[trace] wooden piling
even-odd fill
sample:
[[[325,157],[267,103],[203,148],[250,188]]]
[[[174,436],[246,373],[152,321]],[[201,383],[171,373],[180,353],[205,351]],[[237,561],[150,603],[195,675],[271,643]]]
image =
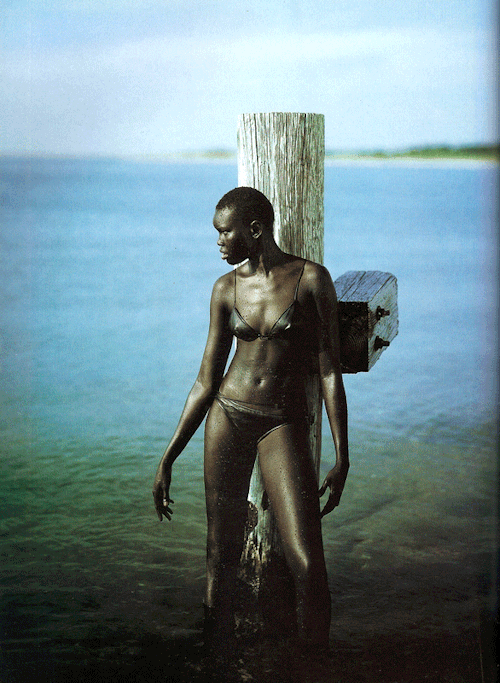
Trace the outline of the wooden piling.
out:
[[[271,202],[275,211],[274,233],[277,244],[286,252],[321,263],[323,259],[324,225],[324,116],[317,114],[290,113],[241,114],[238,127],[238,185],[253,187],[263,192]],[[250,591],[250,603],[246,600],[244,621],[251,627],[265,627],[269,630],[282,630],[294,621],[291,578],[283,558],[276,524],[265,493],[259,467],[257,462],[252,477],[249,496],[249,519],[239,576]],[[318,377],[311,377],[307,387],[307,399],[311,417],[310,438],[311,451],[318,474],[321,454],[321,408],[322,402]]]

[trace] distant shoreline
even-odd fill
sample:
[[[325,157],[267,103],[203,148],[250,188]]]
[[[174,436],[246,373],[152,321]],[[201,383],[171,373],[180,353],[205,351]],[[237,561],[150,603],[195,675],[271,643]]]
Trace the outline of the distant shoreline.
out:
[[[487,166],[492,167],[498,166],[500,159],[498,146],[492,145],[459,147],[457,148],[439,147],[387,152],[380,151],[368,152],[340,152],[325,150],[325,166],[400,166],[423,167],[474,168]],[[160,162],[209,163],[237,163],[237,151],[229,150],[208,150],[196,152],[182,152],[162,155],[142,156],[141,159]]]
[[[500,153],[498,145],[471,145],[459,147],[426,147],[403,150],[381,151],[339,151],[325,150],[325,161],[327,165],[349,163],[367,163],[371,165],[377,163],[404,163],[413,162],[429,164],[442,163],[448,164],[453,163],[465,164],[489,163],[498,164],[500,159]],[[229,161],[234,161],[238,158],[235,150],[216,149],[196,152],[181,152],[164,156],[170,159],[192,161],[201,159],[220,162]]]
[[[499,160],[494,158],[438,157],[433,158],[425,157],[396,156],[344,155],[325,155],[325,167],[345,167],[349,166],[384,167],[440,168],[472,169],[487,168],[498,168]],[[150,163],[237,164],[237,155],[235,154],[224,156],[217,156],[206,154],[180,154],[133,157],[132,161]]]
[[[442,147],[415,149],[402,151],[348,152],[325,150],[325,166],[376,166],[464,168],[498,167],[500,160],[499,148],[495,145],[486,145],[455,148]],[[184,151],[173,153],[141,154],[129,155],[98,154],[82,155],[75,154],[11,153],[0,153],[0,159],[38,159],[69,160],[84,159],[128,161],[140,163],[198,163],[237,164],[237,154],[235,150],[218,149],[202,151]]]
[[[331,157],[325,156],[325,167],[338,166],[358,166],[385,167],[392,166],[396,167],[433,168],[461,168],[459,169],[472,168],[470,169],[488,167],[495,168],[499,166],[499,161],[494,159],[440,157],[432,158],[402,156],[400,157],[377,157],[363,156],[341,157]]]

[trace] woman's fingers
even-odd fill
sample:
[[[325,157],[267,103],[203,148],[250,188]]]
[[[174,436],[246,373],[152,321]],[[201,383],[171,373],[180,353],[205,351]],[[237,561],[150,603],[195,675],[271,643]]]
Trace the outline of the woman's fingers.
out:
[[[326,515],[339,505],[340,495],[333,483],[329,484],[326,480],[323,485],[318,492],[321,497],[329,486],[330,490],[329,497],[321,513],[321,517]]]
[[[333,510],[338,504],[337,496],[333,493],[330,493],[330,494],[329,498],[322,511],[320,516],[322,517],[324,516]]]
[[[328,513],[331,509],[330,504],[332,499],[333,493],[331,490],[330,493],[328,500],[320,514],[321,518]],[[326,490],[329,486],[328,481],[326,478],[319,490],[319,497],[322,497]]]
[[[155,507],[159,519],[161,522],[164,515],[169,521],[173,513],[173,509],[169,506],[175,502],[162,490],[156,489],[152,491],[154,499]]]
[[[344,485],[347,472],[344,472],[336,467],[329,472],[324,481],[323,484],[319,490],[319,496],[323,495],[325,491],[329,488],[330,492],[328,500],[321,513],[321,517],[322,517],[330,512],[339,505]]]
[[[170,499],[164,497],[163,502],[163,515],[170,521],[173,514],[173,510],[171,509],[170,504],[173,504],[174,501]]]
[[[322,517],[329,513],[334,507],[333,494],[330,494],[330,495],[320,515]]]

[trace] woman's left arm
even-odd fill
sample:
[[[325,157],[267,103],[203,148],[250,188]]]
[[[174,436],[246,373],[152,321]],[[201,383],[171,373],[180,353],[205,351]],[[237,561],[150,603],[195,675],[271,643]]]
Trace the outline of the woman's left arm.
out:
[[[333,282],[327,269],[322,266],[317,266],[316,274],[310,280],[318,316],[319,332],[319,370],[322,392],[328,418],[336,452],[336,462],[334,466],[328,473],[319,491],[320,497],[329,488],[329,498],[321,513],[323,517],[339,505],[349,468],[347,404],[340,363],[337,298]]]

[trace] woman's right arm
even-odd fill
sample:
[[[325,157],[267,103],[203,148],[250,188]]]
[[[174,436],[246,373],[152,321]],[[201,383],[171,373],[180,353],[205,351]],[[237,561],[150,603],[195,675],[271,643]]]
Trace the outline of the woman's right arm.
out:
[[[177,427],[160,461],[154,481],[153,494],[157,514],[161,522],[163,516],[170,520],[172,512],[170,505],[173,501],[169,497],[172,464],[183,450],[203,420],[221,383],[232,343],[232,336],[227,324],[229,315],[227,300],[226,277],[222,277],[214,284],[210,307],[210,324],[207,342],[198,376],[189,394]]]

